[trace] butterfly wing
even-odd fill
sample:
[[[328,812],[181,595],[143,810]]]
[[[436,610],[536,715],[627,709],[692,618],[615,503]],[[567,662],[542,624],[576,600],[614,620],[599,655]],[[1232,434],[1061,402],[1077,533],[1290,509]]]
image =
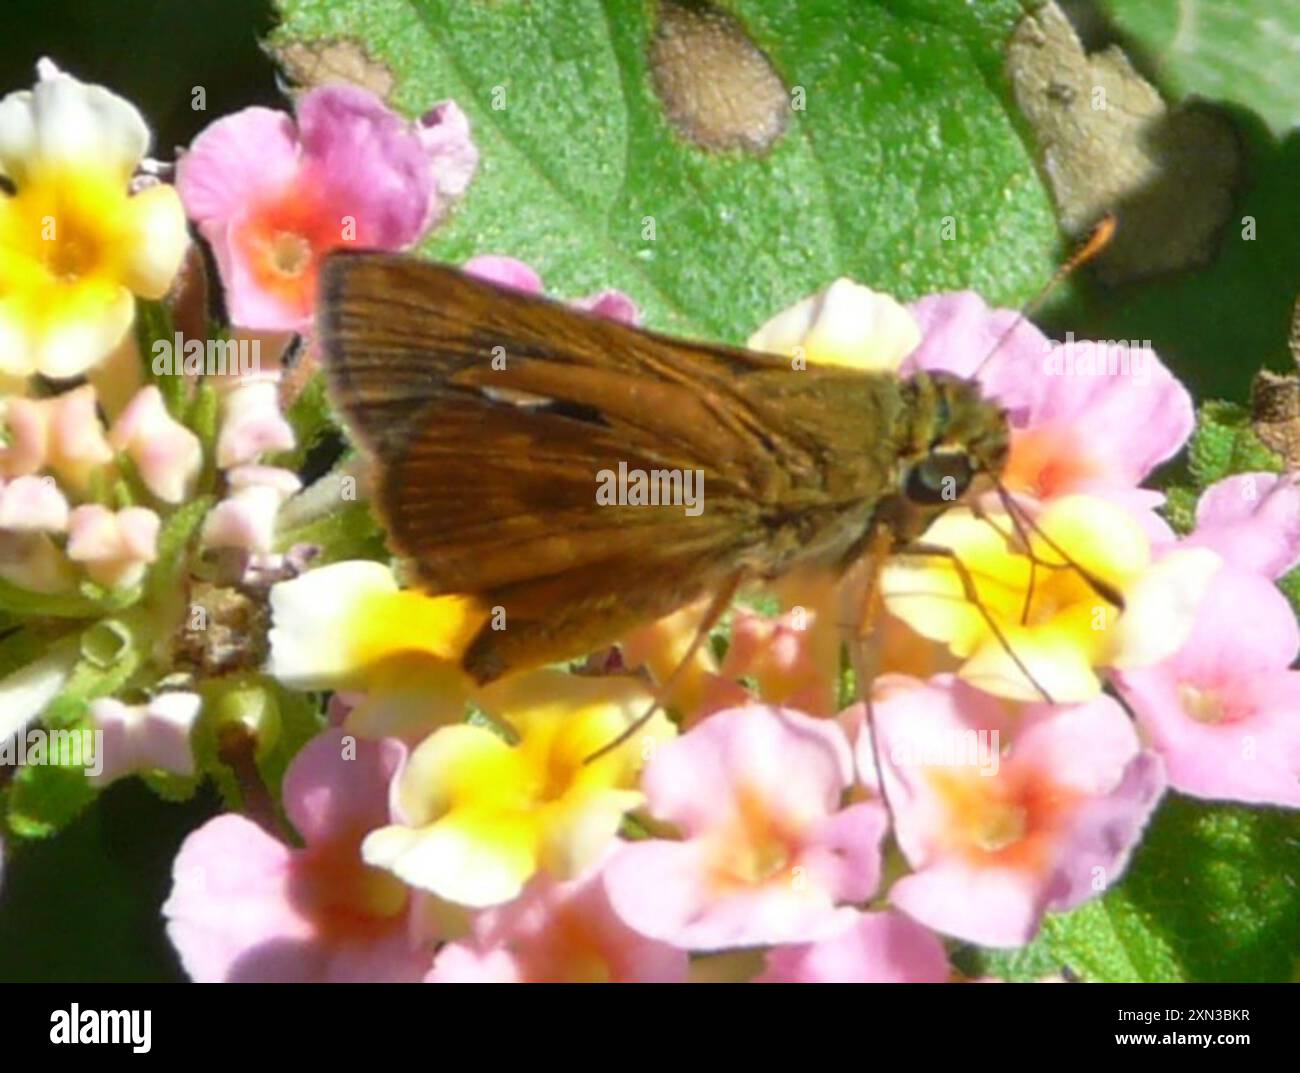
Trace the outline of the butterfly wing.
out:
[[[864,452],[894,418],[883,378],[845,370],[793,370],[787,360],[731,348],[681,342],[475,279],[447,267],[400,256],[347,254],[333,257],[324,265],[321,339],[334,395],[352,428],[380,463],[376,502],[397,552],[413,560],[421,582],[433,592],[471,592],[506,610],[506,629],[481,633],[467,656],[467,667],[484,681],[512,668],[577,655],[717,589],[736,573],[769,576],[838,524],[861,527],[874,499],[887,452]],[[702,509],[597,502],[601,474],[620,470],[702,475]],[[845,399],[862,405],[836,408],[848,418],[826,414],[829,396]]]

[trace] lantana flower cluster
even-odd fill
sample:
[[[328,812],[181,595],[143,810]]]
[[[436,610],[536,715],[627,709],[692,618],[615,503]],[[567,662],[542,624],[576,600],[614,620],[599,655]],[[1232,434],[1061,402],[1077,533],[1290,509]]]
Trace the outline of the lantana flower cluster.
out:
[[[472,593],[429,595],[407,586],[364,502],[364,467],[351,453],[305,489],[306,448],[337,435],[314,364],[315,275],[324,255],[349,246],[403,250],[419,242],[469,189],[478,158],[464,114],[442,101],[412,123],[363,90],[338,84],[301,93],[293,115],[256,107],[216,121],[169,167],[146,160],[148,129],[129,103],[43,63],[36,89],[0,100],[0,167],[13,188],[0,207],[0,626],[0,739],[48,728],[102,730],[104,762],[85,794],[132,773],[176,797],[213,778],[228,809],[186,838],[162,914],[185,971],[197,981],[947,981],[955,944],[1016,948],[1032,941],[1049,913],[1068,912],[1117,884],[1164,794],[1292,807],[1300,803],[1300,626],[1276,582],[1300,562],[1300,487],[1274,473],[1235,474],[1203,493],[1190,531],[1173,531],[1148,480],[1183,448],[1195,425],[1191,396],[1148,347],[1049,340],[1031,323],[968,292],[931,295],[908,306],[846,279],[778,314],[751,337],[750,347],[804,361],[901,374],[941,371],[972,379],[1008,412],[1012,442],[1002,492],[940,513],[914,550],[890,555],[867,598],[852,580],[802,571],[740,598],[706,645],[692,649],[706,606],[687,607],[571,664],[523,671],[479,687],[458,669],[466,644],[494,613]],[[24,769],[4,791],[9,836],[44,835],[39,768]],[[524,262],[492,253],[462,267],[499,285],[539,293],[543,280]],[[613,289],[574,302],[592,314],[638,323],[634,299]],[[152,362],[184,327],[205,345],[160,373]],[[209,322],[202,250],[213,259],[229,323]],[[257,368],[214,371],[208,358],[257,343]],[[633,737],[607,750],[656,700],[665,702]]]

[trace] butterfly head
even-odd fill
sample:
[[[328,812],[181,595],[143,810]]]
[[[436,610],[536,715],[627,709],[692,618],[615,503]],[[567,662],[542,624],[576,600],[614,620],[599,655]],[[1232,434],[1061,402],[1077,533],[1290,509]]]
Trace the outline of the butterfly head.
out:
[[[1005,469],[1009,448],[1009,429],[1005,410],[982,395],[976,383],[951,374],[920,372],[904,383],[906,420],[900,434],[894,501],[906,517],[904,537],[917,536],[937,514],[994,487]]]

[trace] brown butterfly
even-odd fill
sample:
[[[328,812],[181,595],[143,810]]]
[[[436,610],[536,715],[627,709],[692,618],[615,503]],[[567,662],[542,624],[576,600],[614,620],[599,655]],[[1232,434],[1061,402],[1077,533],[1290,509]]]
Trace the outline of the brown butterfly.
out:
[[[334,399],[377,465],[376,504],[396,552],[412,561],[420,584],[431,593],[470,593],[505,611],[505,630],[484,626],[464,653],[463,668],[481,684],[513,671],[586,654],[680,608],[712,595],[710,617],[717,618],[742,581],[774,579],[805,565],[843,572],[876,542],[889,551],[908,545],[941,512],[997,481],[1007,458],[1006,414],[970,381],[938,373],[901,378],[890,372],[794,365],[790,358],[671,338],[472,278],[448,267],[403,256],[349,253],[332,256],[323,269],[320,336]],[[702,509],[693,516],[677,504],[598,503],[601,474],[619,470],[696,473],[702,477]]]

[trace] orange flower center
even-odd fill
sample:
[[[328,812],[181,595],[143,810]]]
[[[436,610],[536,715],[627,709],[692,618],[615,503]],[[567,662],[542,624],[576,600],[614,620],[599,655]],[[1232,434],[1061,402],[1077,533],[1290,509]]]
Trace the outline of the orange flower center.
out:
[[[248,216],[237,228],[232,238],[257,285],[295,313],[306,316],[311,310],[315,299],[316,271],[320,258],[329,251],[349,244],[355,239],[356,221],[340,214],[322,201],[322,195],[309,178],[302,178],[277,195],[253,207]]]
[[[366,865],[360,857],[360,833],[341,836],[303,851],[302,864],[295,876],[291,897],[305,915],[313,920],[323,936],[334,938],[365,937],[384,932],[406,905],[407,893],[402,883],[389,873]]]
[[[947,806],[954,845],[966,850],[968,856],[983,864],[1034,870],[1046,860],[1051,837],[1076,798],[1074,793],[1060,787],[1036,772],[1018,772],[1013,768],[1005,768],[999,777],[989,778],[972,771],[933,769],[928,776]]]
[[[291,232],[280,232],[269,242],[269,262],[272,269],[287,277],[295,277],[300,275],[310,266],[312,251],[310,243],[302,235]]]
[[[1079,488],[1097,473],[1097,467],[1066,429],[1051,424],[1030,430],[1012,430],[1010,455],[1003,479],[1008,488],[1027,493],[1041,500],[1049,499]]]
[[[798,842],[797,833],[768,810],[757,792],[742,789],[738,793],[738,819],[735,830],[719,841],[720,853],[716,867],[718,882],[724,886],[758,886],[789,872]]]
[[[1189,684],[1182,684],[1179,688],[1179,698],[1181,706],[1188,716],[1198,722],[1212,725],[1227,721],[1231,718],[1231,714],[1221,694],[1213,690],[1201,690]]]

